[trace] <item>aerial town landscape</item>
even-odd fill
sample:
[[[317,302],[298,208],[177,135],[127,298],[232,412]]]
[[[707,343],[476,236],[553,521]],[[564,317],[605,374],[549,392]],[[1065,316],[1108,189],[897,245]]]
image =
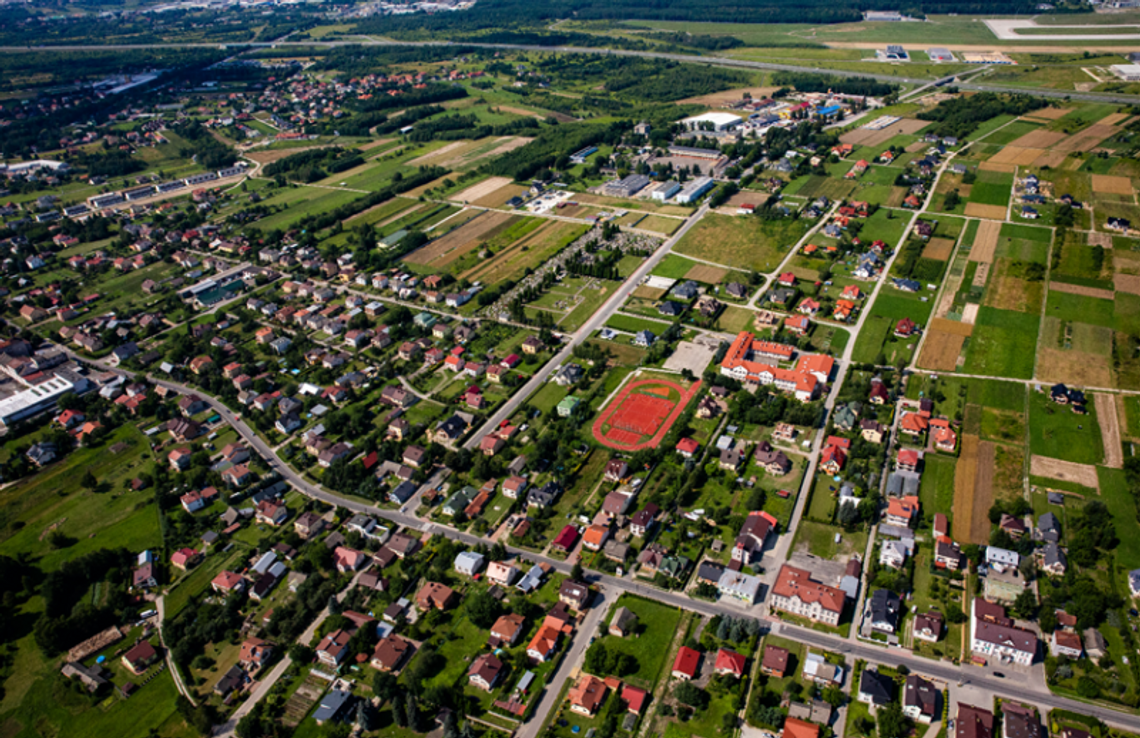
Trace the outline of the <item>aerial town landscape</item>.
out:
[[[92,2],[0,3],[0,618],[0,738],[427,736],[453,738],[1140,738],[1140,2],[937,2],[904,8],[746,0],[733,4],[491,0],[400,2]]]

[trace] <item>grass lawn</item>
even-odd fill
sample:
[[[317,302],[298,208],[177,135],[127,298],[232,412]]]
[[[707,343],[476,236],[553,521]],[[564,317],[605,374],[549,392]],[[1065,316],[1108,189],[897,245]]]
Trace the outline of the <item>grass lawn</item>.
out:
[[[860,240],[864,242],[872,242],[876,240],[881,240],[895,247],[902,238],[908,219],[889,209],[881,208],[865,220],[863,227],[859,233]]]
[[[856,362],[875,362],[881,350],[886,356],[886,362],[893,364],[900,360],[909,360],[912,350],[906,347],[917,345],[918,338],[898,339],[893,335],[895,326],[900,319],[908,317],[920,325],[925,325],[932,309],[932,302],[921,302],[918,298],[890,289],[883,289],[871,307],[871,311],[856,341],[853,357]]]
[[[279,211],[256,222],[258,228],[265,232],[277,229],[285,229],[309,215],[322,213],[336,208],[363,196],[360,192],[334,190],[303,186],[295,189],[287,189],[262,203],[267,208],[279,207]]]
[[[971,190],[969,198],[970,202],[989,205],[1006,206],[1009,202],[1010,194],[1013,182],[1013,175],[1009,173],[982,170],[977,173],[977,179]]]
[[[577,307],[557,324],[562,329],[571,331],[576,330],[590,318],[604,302],[610,288],[603,285],[600,289],[583,289],[580,294],[584,299]]]
[[[682,279],[698,262],[688,259],[673,253],[668,253],[658,264],[652,271],[652,275],[663,277],[669,279]]]
[[[969,340],[964,371],[968,373],[1028,379],[1032,377],[1039,324],[1039,316],[987,307],[982,307],[979,311],[973,334]]]
[[[697,257],[730,267],[768,272],[776,268],[787,249],[794,245],[807,230],[808,225],[800,220],[766,221],[756,217],[709,214],[686,233],[685,237],[673,248],[676,252]]]
[[[944,513],[952,524],[952,507],[954,492],[954,479],[956,459],[952,457],[932,454],[927,454],[924,460],[924,467],[920,490],[920,500],[923,508],[932,517],[934,512]]]
[[[805,546],[810,554],[826,559],[833,560],[840,555],[849,556],[855,554],[864,555],[866,548],[868,534],[863,531],[848,533],[841,528],[812,521],[802,520],[797,528],[795,547]],[[835,540],[837,533],[840,538],[839,542]]]
[[[1051,402],[1047,394],[1034,392],[1030,397],[1030,453],[1086,464],[1099,464],[1103,459],[1103,445],[1100,431],[1096,421],[1096,411],[1094,403],[1088,403],[1088,415],[1077,415],[1064,406],[1059,406]]]
[[[634,333],[644,330],[652,332],[655,336],[661,334],[668,328],[668,324],[651,320],[647,320],[622,314],[615,314],[607,320],[606,326],[618,330]]]
[[[1051,317],[1067,321],[1081,322],[1094,325],[1113,328],[1115,324],[1115,306],[1113,301],[1094,297],[1050,290],[1046,302],[1046,314]]]
[[[637,615],[639,632],[626,638],[607,635],[600,639],[608,649],[628,654],[638,660],[638,670],[625,678],[631,683],[651,691],[655,686],[676,631],[682,614],[680,610],[655,601],[626,594],[620,597],[615,606],[624,606]]]

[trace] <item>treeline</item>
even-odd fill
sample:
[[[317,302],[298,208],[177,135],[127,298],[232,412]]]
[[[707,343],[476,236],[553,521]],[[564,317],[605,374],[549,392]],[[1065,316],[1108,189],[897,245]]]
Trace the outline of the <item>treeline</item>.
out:
[[[741,39],[729,35],[718,36],[702,34],[696,34],[680,31],[672,34],[655,35],[651,38],[665,40],[679,45],[683,45],[705,50],[716,51],[737,48],[745,45]]]
[[[108,149],[101,151],[93,152],[82,156],[78,162],[93,176],[116,177],[124,176],[145,169],[145,164],[141,161],[132,157],[129,153],[116,149]]]
[[[294,154],[267,165],[264,170],[265,177],[287,176],[291,179],[303,182],[314,182],[336,173],[364,164],[364,159],[358,151],[339,147],[316,149]]]
[[[837,93],[877,97],[889,95],[898,88],[894,85],[864,77],[841,77],[837,76],[795,72],[780,71],[773,74],[773,84],[780,86],[791,87],[800,92],[826,92],[830,90]]]
[[[334,71],[350,77],[378,73],[388,73],[390,67],[403,64],[425,63],[449,61],[461,56],[478,58],[495,56],[495,50],[486,51],[474,47],[455,45],[437,46],[391,46],[379,47],[345,46],[332,49],[314,47],[311,51],[305,50],[304,55],[324,57],[322,61],[313,66],[313,71]],[[295,48],[263,49],[248,55],[257,58],[291,58],[299,53]]]
[[[595,83],[609,92],[651,102],[667,102],[747,85],[749,77],[745,74],[734,70],[663,60],[633,59],[629,57],[561,54],[539,59],[535,64],[535,70],[568,84]]]
[[[533,118],[521,118],[497,125],[479,125],[478,116],[456,114],[435,119],[419,125],[407,136],[413,142],[423,142],[435,140],[456,140],[465,138],[478,139],[490,136],[510,136],[539,128],[539,122]]]
[[[88,52],[66,51],[41,51],[0,55],[0,91],[21,90],[99,79],[111,74],[127,73],[155,67],[177,67],[193,63],[211,64],[224,58],[227,54],[214,50],[166,48],[168,49]]]
[[[40,587],[44,610],[35,624],[33,632],[37,644],[49,657],[59,653],[116,622],[116,606],[125,605],[124,594],[119,586],[111,588],[113,595],[105,605],[96,607],[86,602],[80,602],[92,582],[109,581],[120,585],[129,574],[135,556],[125,549],[100,549],[65,562],[57,569],[43,576]]]
[[[197,120],[190,120],[175,128],[178,134],[189,141],[193,142],[193,146],[182,147],[179,152],[180,156],[187,158],[193,157],[200,165],[208,169],[216,169],[232,166],[238,157],[234,150],[217,139]]]
[[[1005,95],[989,92],[983,92],[970,96],[962,96],[942,101],[933,109],[918,113],[916,117],[922,120],[934,121],[938,123],[928,131],[940,136],[952,136],[961,139],[973,132],[981,123],[1003,114],[1018,116],[1049,105],[1045,99],[1024,95]]]

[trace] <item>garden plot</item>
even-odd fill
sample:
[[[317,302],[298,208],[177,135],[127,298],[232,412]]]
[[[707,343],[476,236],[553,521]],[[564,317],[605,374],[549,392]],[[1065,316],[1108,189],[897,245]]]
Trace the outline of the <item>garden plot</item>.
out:
[[[989,163],[996,164],[1024,166],[1028,166],[1045,153],[1045,148],[1031,148],[1018,146],[1011,144],[1000,151],[988,160]],[[1036,132],[1028,135],[1037,135],[1037,133],[1053,133],[1051,132]]]
[[[1064,139],[1067,134],[1059,131],[1053,131],[1042,129],[1029,132],[1010,143],[1009,147],[1016,147],[1024,149],[1049,149],[1058,142]]]
[[[950,256],[954,247],[955,240],[947,238],[932,238],[926,245],[922,253],[922,258],[943,261],[947,260]]]
[[[865,128],[859,128],[841,135],[840,140],[844,143],[867,146],[876,146],[885,142],[897,135],[913,135],[929,125],[929,122],[910,118],[903,118],[880,130],[872,130]]]
[[[954,371],[957,367],[962,348],[966,339],[972,332],[972,325],[935,317],[931,322],[917,364],[921,368],[939,371]]]
[[[1050,291],[1060,292],[1108,300],[1114,299],[1114,291],[1110,290],[1063,282],[1053,281],[1049,285]]]
[[[704,264],[695,264],[684,277],[685,280],[691,280],[705,284],[716,285],[722,282],[729,273],[727,269]]]
[[[984,545],[988,544],[991,525],[987,514],[993,502],[993,470],[992,459],[987,472],[983,474],[979,460],[979,448],[981,444],[977,435],[963,434],[961,441],[961,448],[955,472],[955,486],[953,508],[956,535],[961,536],[966,542]]]
[[[1006,218],[1007,207],[999,205],[989,205],[977,203],[968,203],[964,211],[967,216],[998,221],[1002,221]]]
[[[1115,291],[1123,292],[1135,295],[1140,295],[1140,275],[1125,274],[1117,272],[1113,279]]]
[[[1104,466],[1118,469],[1123,467],[1123,452],[1121,442],[1121,435],[1116,405],[1114,396],[1104,393],[1096,393],[1094,397],[1096,412],[1101,431],[1105,456]]]
[[[1052,121],[1063,117],[1071,111],[1065,108],[1050,107],[1032,111],[1022,117],[1029,119],[1037,119],[1045,121]]]
[[[1052,148],[1057,151],[1074,152],[1089,152],[1107,139],[1119,133],[1120,128],[1110,125],[1098,124],[1090,126],[1084,130],[1070,136],[1055,144]]]

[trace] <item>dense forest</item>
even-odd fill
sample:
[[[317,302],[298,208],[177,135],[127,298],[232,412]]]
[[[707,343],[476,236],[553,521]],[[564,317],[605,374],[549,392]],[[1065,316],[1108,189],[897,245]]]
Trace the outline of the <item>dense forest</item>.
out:
[[[931,110],[917,113],[919,119],[938,122],[929,131],[938,135],[963,138],[970,134],[983,122],[1002,114],[1018,116],[1049,105],[1045,99],[1024,95],[1004,95],[988,92],[984,92],[966,97],[958,97],[943,101]]]
[[[840,77],[829,75],[781,71],[773,74],[773,83],[780,86],[791,87],[800,92],[823,92],[832,91],[837,93],[878,97],[889,95],[896,90],[896,86],[865,77]]]

